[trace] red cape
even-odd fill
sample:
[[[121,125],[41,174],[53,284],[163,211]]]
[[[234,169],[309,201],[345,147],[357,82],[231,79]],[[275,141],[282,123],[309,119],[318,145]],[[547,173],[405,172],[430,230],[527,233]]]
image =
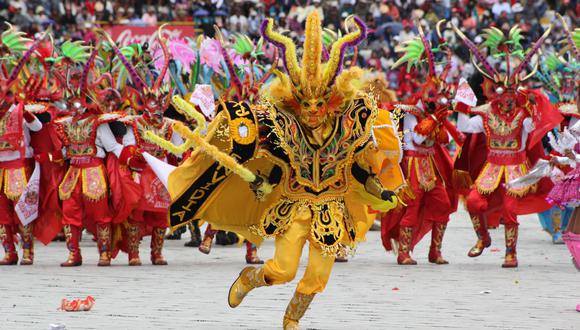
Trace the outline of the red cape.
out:
[[[40,163],[41,173],[40,171],[39,212],[39,216],[33,223],[33,235],[45,245],[49,244],[52,240],[62,229],[62,208],[58,193],[58,188],[65,173],[65,167],[59,164],[48,162]],[[62,148],[53,126],[49,123],[45,123],[40,131],[36,132],[31,132],[31,144],[36,154],[44,152],[48,152],[53,154],[60,153]]]

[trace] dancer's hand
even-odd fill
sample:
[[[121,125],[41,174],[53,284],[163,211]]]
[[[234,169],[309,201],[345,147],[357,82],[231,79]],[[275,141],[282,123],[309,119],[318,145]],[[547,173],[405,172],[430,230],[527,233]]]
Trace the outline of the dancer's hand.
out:
[[[140,153],[135,153],[134,155],[129,158],[127,164],[132,170],[140,172],[141,171],[145,168],[147,164],[142,154]]]
[[[268,181],[268,179],[263,176],[258,172],[258,174],[256,174],[256,179],[252,182],[249,184],[250,188],[254,193],[259,201],[263,201],[268,194],[272,191],[272,186]]]

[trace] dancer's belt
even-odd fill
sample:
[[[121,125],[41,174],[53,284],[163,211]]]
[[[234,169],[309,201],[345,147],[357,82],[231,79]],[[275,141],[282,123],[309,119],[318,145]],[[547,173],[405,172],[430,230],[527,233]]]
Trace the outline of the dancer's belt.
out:
[[[70,165],[79,168],[86,168],[95,167],[100,165],[103,164],[103,159],[98,157],[90,156],[81,156],[77,157],[74,157],[70,158]]]
[[[32,167],[35,161],[31,158],[20,158],[18,159],[7,161],[0,161],[0,169],[11,169],[27,167]]]
[[[433,148],[417,148],[414,150],[405,150],[404,152],[404,156],[411,157],[424,157],[436,154]]]
[[[490,150],[487,159],[490,163],[498,165],[516,165],[521,164],[525,162],[527,158],[526,152],[524,151],[513,152],[513,151]]]

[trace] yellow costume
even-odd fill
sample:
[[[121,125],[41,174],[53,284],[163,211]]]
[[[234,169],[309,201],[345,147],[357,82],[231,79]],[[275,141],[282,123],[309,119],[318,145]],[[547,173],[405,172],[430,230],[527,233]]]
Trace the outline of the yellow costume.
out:
[[[356,45],[366,36],[366,26],[357,18],[353,18],[356,30],[336,41],[332,48],[329,61],[323,66],[321,62],[322,47],[320,18],[316,11],[308,16],[302,67],[297,64],[295,45],[287,38],[272,31],[272,20],[262,23],[262,36],[282,51],[287,74],[277,73],[277,77],[264,91],[265,96],[259,104],[249,105],[243,102],[220,102],[216,118],[210,125],[204,142],[184,127],[175,128],[183,131],[187,144],[196,146],[191,157],[169,176],[168,188],[173,201],[170,211],[171,226],[175,227],[200,218],[221,229],[237,232],[256,244],[266,237],[275,237],[275,256],[261,268],[246,267],[232,286],[229,297],[230,306],[236,307],[250,290],[259,286],[287,283],[295,277],[304,244],[309,241],[309,260],[307,268],[286,311],[283,327],[294,330],[315,294],[324,290],[332,269],[335,256],[341,245],[354,248],[356,242],[362,239],[370,226],[369,206],[376,210],[386,211],[396,206],[397,200],[393,192],[404,184],[398,166],[400,146],[388,112],[379,110],[374,99],[359,88],[362,69],[351,68],[340,73],[345,47]],[[193,112],[184,108],[184,102],[177,101],[173,103],[186,114]],[[377,173],[381,168],[387,169],[386,173]]]

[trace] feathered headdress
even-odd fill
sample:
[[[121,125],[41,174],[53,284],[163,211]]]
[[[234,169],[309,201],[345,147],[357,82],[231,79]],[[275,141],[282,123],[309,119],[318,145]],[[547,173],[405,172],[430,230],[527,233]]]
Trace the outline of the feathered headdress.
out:
[[[231,46],[237,56],[241,57],[242,61],[241,65],[236,66],[226,46],[226,42],[220,30],[216,25],[216,39],[219,44],[220,53],[223,58],[227,73],[223,82],[216,80],[212,81],[214,86],[222,98],[229,99],[233,96],[236,101],[248,100],[252,102],[258,97],[260,87],[269,79],[277,65],[278,57],[276,51],[271,69],[267,71],[263,66],[258,63],[258,57],[263,55],[263,38],[260,38],[255,45],[248,36],[238,33],[234,33],[234,41]]]
[[[451,51],[445,47],[446,43],[442,35],[441,28],[445,23],[445,20],[440,20],[436,26],[436,31],[440,45],[436,48],[433,48],[430,42],[425,35],[420,24],[416,24],[418,28],[419,36],[411,40],[403,42],[402,46],[396,50],[404,55],[396,61],[392,66],[393,70],[398,67],[407,62],[407,72],[413,67],[419,67],[425,63],[427,64],[428,72],[429,77],[436,81],[445,81],[451,67]],[[435,58],[437,53],[442,51],[446,51],[446,62],[442,71],[438,74],[436,70],[436,63]]]
[[[46,33],[42,35],[42,37],[35,41],[30,45],[26,46],[31,40],[24,38],[22,33],[15,31],[11,25],[9,25],[10,29],[2,34],[2,46],[6,47],[5,51],[8,51],[11,56],[16,53],[20,53],[26,50],[22,56],[17,61],[10,73],[3,62],[1,69],[2,75],[0,78],[0,98],[4,99],[9,90],[17,83],[19,75],[22,72],[26,65],[40,45],[40,43],[44,40]]]
[[[107,39],[114,53],[126,69],[134,85],[135,95],[132,95],[139,100],[133,104],[137,110],[142,110],[142,108],[146,98],[153,97],[171,97],[172,91],[169,84],[163,84],[163,80],[168,70],[171,57],[166,45],[166,41],[162,34],[165,24],[158,28],[157,36],[164,58],[164,62],[158,75],[155,80],[151,81],[150,87],[139,74],[134,67],[120,49],[116,45],[108,34],[104,33],[105,38]]]
[[[517,26],[512,27],[507,35],[501,30],[495,27],[488,28],[484,30],[483,37],[484,41],[482,45],[490,50],[490,55],[497,58],[504,58],[506,66],[506,73],[501,73],[497,70],[487,61],[487,57],[480,51],[479,47],[468,38],[454,25],[452,25],[453,29],[463,42],[470,49],[472,63],[478,71],[488,79],[505,87],[512,87],[534,76],[538,68],[537,61],[530,73],[521,75],[531,62],[532,58],[539,50],[542,44],[548,36],[552,27],[550,26],[544,33],[531,47],[526,53],[521,44],[521,29]],[[520,59],[520,63],[514,68],[512,68],[512,57]]]
[[[303,50],[302,65],[298,62],[296,46],[291,39],[273,30],[273,19],[266,19],[261,26],[261,33],[265,40],[271,43],[279,49],[286,74],[278,74],[280,93],[282,98],[288,98],[288,89],[296,100],[323,98],[329,101],[335,93],[344,87],[345,82],[340,79],[346,48],[355,47],[365,39],[367,34],[367,29],[364,23],[356,16],[350,16],[345,21],[347,26],[351,24],[355,25],[355,30],[339,38],[333,43],[326,63],[322,62],[324,52],[322,28],[318,11],[314,11],[307,16]],[[353,71],[349,70],[342,73],[353,77]]]

